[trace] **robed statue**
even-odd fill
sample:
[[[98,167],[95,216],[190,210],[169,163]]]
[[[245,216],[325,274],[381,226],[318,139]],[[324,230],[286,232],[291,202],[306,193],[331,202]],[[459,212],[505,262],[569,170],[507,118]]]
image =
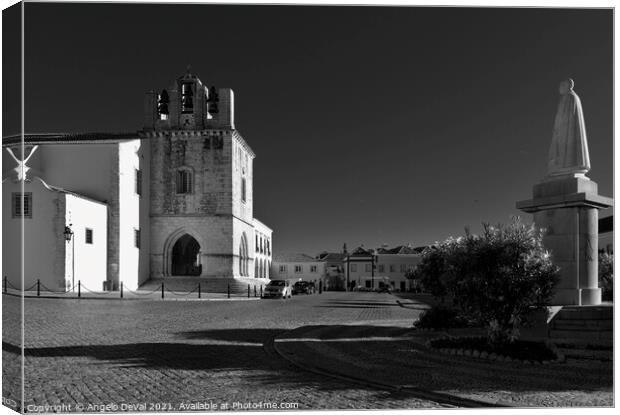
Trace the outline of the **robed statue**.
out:
[[[590,171],[590,164],[585,125],[581,102],[577,94],[573,91],[574,83],[572,79],[568,79],[561,82],[559,87],[560,99],[555,119],[551,144],[549,152],[548,167],[548,176],[582,175]]]

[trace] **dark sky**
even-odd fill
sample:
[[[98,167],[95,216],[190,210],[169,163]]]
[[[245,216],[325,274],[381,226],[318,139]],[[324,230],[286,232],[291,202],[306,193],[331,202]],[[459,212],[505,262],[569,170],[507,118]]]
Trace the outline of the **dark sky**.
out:
[[[584,107],[592,167],[589,177],[598,182],[600,194],[612,196],[613,128],[613,16],[611,10],[468,8],[161,5],[26,4],[26,130],[30,132],[87,131],[135,131],[141,128],[144,92],[167,87],[188,65],[206,84],[235,89],[237,127],[256,153],[254,183],[254,215],[274,229],[274,250],[282,252],[304,252],[312,255],[322,250],[339,250],[345,241],[349,247],[429,243],[462,233],[465,225],[479,231],[481,222],[506,222],[516,214],[515,201],[530,198],[532,185],[543,179],[561,79],[571,76]],[[10,132],[9,120],[5,120],[4,133]],[[521,214],[529,222],[532,216]]]

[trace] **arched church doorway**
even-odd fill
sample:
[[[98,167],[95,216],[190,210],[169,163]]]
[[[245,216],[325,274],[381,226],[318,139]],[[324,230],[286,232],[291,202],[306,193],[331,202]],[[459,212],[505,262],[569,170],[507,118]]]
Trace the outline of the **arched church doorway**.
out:
[[[202,267],[200,260],[200,245],[192,236],[185,234],[177,240],[172,249],[171,274],[174,275],[181,275],[196,276],[201,275]]]

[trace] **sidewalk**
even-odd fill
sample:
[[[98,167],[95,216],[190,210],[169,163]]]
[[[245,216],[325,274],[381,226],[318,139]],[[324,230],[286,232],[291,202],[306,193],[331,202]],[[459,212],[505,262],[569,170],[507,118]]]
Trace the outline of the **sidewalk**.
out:
[[[472,357],[447,355],[426,347],[427,340],[445,335],[440,332],[420,332],[411,328],[411,324],[396,322],[393,326],[358,325],[306,326],[282,334],[274,340],[274,348],[284,358],[296,365],[308,370],[375,386],[409,391],[414,394],[457,406],[477,407],[492,406],[541,407],[598,406],[613,406],[613,362],[588,359],[568,358],[565,363],[554,363],[547,365],[499,362],[493,362]],[[414,301],[406,301],[408,307],[414,307]]]

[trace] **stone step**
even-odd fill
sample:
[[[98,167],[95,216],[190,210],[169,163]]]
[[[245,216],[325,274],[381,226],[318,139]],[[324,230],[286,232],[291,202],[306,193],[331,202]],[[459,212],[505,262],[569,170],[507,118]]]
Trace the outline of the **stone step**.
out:
[[[613,330],[613,320],[554,320],[551,326],[551,329],[566,330],[589,331],[609,331]]]
[[[549,331],[549,335],[550,339],[568,339],[584,341],[591,341],[597,345],[599,340],[608,340],[613,341],[613,331],[609,330],[601,331],[589,331],[567,330],[563,330],[553,329]]]
[[[580,307],[574,306],[564,306],[558,313],[553,320],[613,320],[613,306],[584,306]]]
[[[147,280],[139,289],[141,291],[151,291],[160,288],[162,283],[164,284],[164,289],[181,293],[196,290],[200,283],[201,292],[208,293],[227,293],[229,286],[231,294],[247,294],[249,284],[251,295],[253,295],[254,287],[259,291],[261,286],[264,286],[268,281],[263,279],[245,278],[220,278],[198,277],[172,277],[158,278]]]

